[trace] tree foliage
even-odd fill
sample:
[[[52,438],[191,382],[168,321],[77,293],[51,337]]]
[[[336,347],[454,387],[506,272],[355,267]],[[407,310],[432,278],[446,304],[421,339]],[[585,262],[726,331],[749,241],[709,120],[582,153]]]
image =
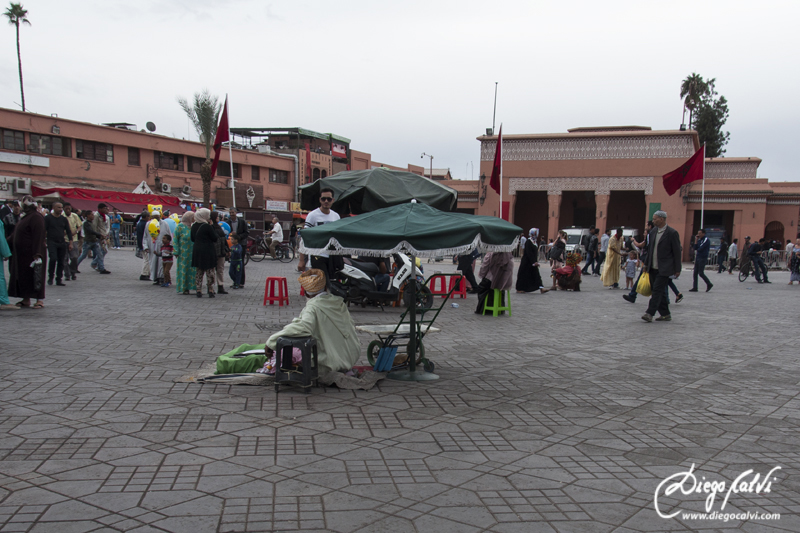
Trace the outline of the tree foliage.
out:
[[[204,143],[206,151],[206,159],[201,167],[201,178],[203,185],[203,201],[206,206],[210,205],[211,184],[212,180],[211,169],[212,165],[211,156],[211,151],[215,137],[222,107],[217,96],[212,95],[206,88],[200,93],[195,93],[192,105],[185,98],[179,97],[178,102],[191,121],[200,139]]]
[[[716,78],[705,80],[695,72],[682,81],[680,96],[684,101],[686,108],[690,110],[690,128],[698,132],[700,143],[706,145],[706,157],[721,157],[725,152],[725,146],[729,141],[730,133],[722,131],[729,115],[728,103],[725,97],[717,93],[715,87]]]
[[[9,6],[3,14],[8,19],[8,23],[15,26],[16,32],[16,40],[18,60],[19,74],[21,96],[22,112],[26,111],[24,92],[21,59],[19,32],[20,24],[24,24],[31,25],[31,24],[27,17],[28,11],[23,7],[21,3],[16,3],[10,2]]]

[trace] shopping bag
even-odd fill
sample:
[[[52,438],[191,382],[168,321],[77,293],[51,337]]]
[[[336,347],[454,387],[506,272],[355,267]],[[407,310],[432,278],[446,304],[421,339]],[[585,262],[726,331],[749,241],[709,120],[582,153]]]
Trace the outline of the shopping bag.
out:
[[[647,272],[643,272],[639,279],[636,289],[637,293],[645,297],[650,297],[652,293],[649,274]]]

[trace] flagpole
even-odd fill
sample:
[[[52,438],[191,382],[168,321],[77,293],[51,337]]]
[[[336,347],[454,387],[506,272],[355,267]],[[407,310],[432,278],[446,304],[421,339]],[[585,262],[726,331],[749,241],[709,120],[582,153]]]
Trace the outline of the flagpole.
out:
[[[230,165],[231,178],[232,200],[232,206],[235,210],[236,207],[235,190],[234,170],[234,166],[232,154],[232,140],[230,134],[230,115],[228,112],[228,138]],[[226,103],[228,99],[227,92],[226,95]]]
[[[500,202],[499,213],[501,220],[504,220],[503,213],[502,214],[503,204],[503,163],[502,140],[501,134],[498,138],[498,143],[500,143],[501,156],[500,159],[500,180],[499,178],[500,186]],[[500,133],[502,133],[502,123],[501,121]]]
[[[703,176],[702,180],[701,203],[701,220],[700,229],[704,229],[704,198],[705,176],[705,165],[706,143],[704,143],[703,148]]]

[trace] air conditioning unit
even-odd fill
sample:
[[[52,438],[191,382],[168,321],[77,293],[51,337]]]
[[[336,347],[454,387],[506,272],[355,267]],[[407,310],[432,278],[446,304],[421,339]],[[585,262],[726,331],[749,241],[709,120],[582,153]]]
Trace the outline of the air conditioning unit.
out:
[[[186,195],[190,195],[192,190],[190,185],[184,185],[181,190],[182,194]]]
[[[171,185],[167,183],[162,183],[161,186],[161,191],[164,193],[171,193]]]
[[[14,181],[14,189],[16,194],[31,194],[31,180],[28,178],[16,178]]]

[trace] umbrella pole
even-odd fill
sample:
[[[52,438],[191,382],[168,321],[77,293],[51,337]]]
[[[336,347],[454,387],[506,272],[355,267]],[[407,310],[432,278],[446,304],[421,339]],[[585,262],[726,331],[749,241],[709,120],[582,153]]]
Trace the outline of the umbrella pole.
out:
[[[438,375],[416,368],[417,335],[416,316],[417,301],[416,286],[416,259],[414,255],[410,255],[412,271],[406,290],[412,295],[409,311],[409,329],[410,337],[409,341],[408,356],[410,357],[408,369],[399,370],[387,373],[387,379],[403,381],[422,381],[435,380],[440,379]]]

